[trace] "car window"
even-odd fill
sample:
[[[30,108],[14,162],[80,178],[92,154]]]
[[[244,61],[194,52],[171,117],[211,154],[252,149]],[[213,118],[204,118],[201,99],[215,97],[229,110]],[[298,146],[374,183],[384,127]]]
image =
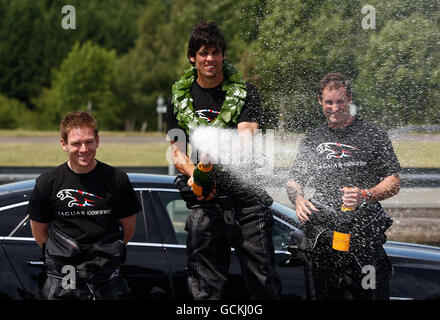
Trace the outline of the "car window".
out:
[[[146,237],[145,222],[145,217],[142,209],[138,213],[137,211],[136,219],[135,232],[132,239],[131,238],[131,242],[145,242],[147,241]],[[136,195],[140,204],[141,202],[142,204],[141,199],[140,192],[136,192]]]
[[[184,230],[186,219],[189,213],[189,210],[186,206],[185,201],[181,199],[179,192],[158,192],[158,193],[169,216],[175,231],[178,244],[186,244],[187,232]]]
[[[23,201],[23,197],[15,200],[17,202],[2,203],[0,206],[0,236],[9,236],[10,234],[16,227],[22,221],[25,219],[27,213],[26,210],[28,201]]]
[[[288,243],[290,238],[291,228],[277,220],[275,220],[273,225],[273,229],[272,233],[273,237],[273,241],[275,250],[287,250]]]
[[[189,211],[184,200],[182,200],[178,192],[158,192],[167,211],[176,233],[178,244],[186,244],[187,233],[185,230],[185,224]],[[290,237],[291,228],[276,219],[273,226],[273,239],[275,250],[286,250]]]
[[[33,237],[30,225],[30,220],[28,219],[22,223],[13,234],[14,237]]]

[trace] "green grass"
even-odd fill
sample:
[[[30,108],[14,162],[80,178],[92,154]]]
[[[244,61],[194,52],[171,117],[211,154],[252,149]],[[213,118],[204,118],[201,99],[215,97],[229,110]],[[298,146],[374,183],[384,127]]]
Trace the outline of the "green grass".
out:
[[[62,149],[59,143],[59,131],[32,131],[31,130],[0,130],[0,137],[28,137],[32,138],[37,137],[53,137],[57,143],[0,143],[0,166],[55,166],[67,161],[67,155]],[[169,145],[165,142],[165,137],[164,133],[150,132],[143,133],[139,132],[118,132],[100,131],[100,137],[147,137],[152,136],[159,137],[163,137],[163,143],[101,143],[98,149],[96,158],[114,166],[167,166],[166,152]]]
[[[400,163],[402,167],[411,167],[420,168],[424,167],[429,168],[431,167],[440,168],[440,141],[398,141],[393,143],[393,146],[398,157]]]
[[[120,136],[163,136],[163,143],[108,143],[104,142],[99,145],[96,158],[114,166],[167,166],[166,153],[169,146],[165,141],[164,135],[159,133],[121,132],[104,132],[100,133],[101,137]],[[67,160],[67,156],[58,143],[0,143],[0,166],[55,166]],[[437,137],[430,140],[429,136],[421,141],[395,141],[393,145],[402,167],[431,167],[440,168],[440,141]],[[58,141],[59,132],[54,131],[0,130],[0,137],[55,137],[54,141]],[[298,143],[292,143],[275,151],[275,166],[289,166],[293,161]],[[288,149],[294,151],[286,156],[282,154]]]
[[[168,145],[164,144],[101,144],[98,149],[96,158],[114,166],[167,166],[166,153]],[[0,166],[55,166],[63,162],[67,161],[67,154],[64,152],[59,144],[0,144]]]
[[[167,166],[168,164],[166,157],[166,152],[169,146],[168,144],[164,143],[162,144],[132,144],[128,145],[120,144],[106,144],[100,145],[98,154],[96,158],[114,166]]]
[[[10,130],[0,129],[0,137],[48,137],[52,136],[59,137],[60,135],[59,131],[49,130],[51,131],[38,131],[19,129]],[[99,136],[159,136],[164,136],[164,133],[154,132],[125,131],[99,131]]]

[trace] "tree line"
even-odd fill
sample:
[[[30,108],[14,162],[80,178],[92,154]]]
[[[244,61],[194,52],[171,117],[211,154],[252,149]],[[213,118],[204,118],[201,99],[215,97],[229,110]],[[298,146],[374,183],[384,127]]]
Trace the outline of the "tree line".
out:
[[[63,29],[61,22],[64,16],[61,11],[66,2],[61,0],[0,0],[0,128],[56,129],[63,114],[71,110],[91,110],[104,130],[139,130],[142,126],[148,130],[157,130],[156,100],[160,95],[168,100],[172,84],[190,66],[186,57],[186,45],[193,26],[198,20],[213,20],[221,27],[228,41],[227,60],[235,64],[247,80],[258,86],[264,109],[264,127],[292,131],[304,131],[324,120],[316,98],[316,83],[328,72],[341,72],[350,78],[353,85],[354,101],[361,116],[388,128],[410,124],[440,124],[440,2],[431,0],[350,1],[340,0],[240,0],[203,1],[195,0],[110,0],[90,1],[72,0],[67,3],[75,8],[76,29]]]

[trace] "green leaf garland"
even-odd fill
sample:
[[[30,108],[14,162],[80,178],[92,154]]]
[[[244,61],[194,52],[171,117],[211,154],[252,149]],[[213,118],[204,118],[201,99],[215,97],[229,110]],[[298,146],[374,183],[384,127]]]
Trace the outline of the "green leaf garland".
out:
[[[198,117],[195,112],[191,95],[191,87],[197,76],[197,69],[193,67],[186,70],[180,80],[173,84],[172,89],[172,102],[174,106],[174,112],[179,125],[189,134],[189,131],[194,129],[201,125],[209,125],[218,126],[224,128],[233,127],[237,122],[242,109],[244,105],[247,93],[246,88],[246,84],[242,77],[240,72],[236,70],[232,64],[224,61],[223,72],[225,78],[222,85],[222,90],[226,92],[226,97],[219,114],[216,119],[209,123],[204,119]]]

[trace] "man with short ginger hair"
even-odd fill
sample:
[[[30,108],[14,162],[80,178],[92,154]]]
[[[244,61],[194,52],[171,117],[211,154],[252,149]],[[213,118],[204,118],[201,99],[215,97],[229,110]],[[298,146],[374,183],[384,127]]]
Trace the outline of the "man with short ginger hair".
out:
[[[134,234],[137,213],[141,207],[126,173],[97,160],[95,156],[99,143],[98,126],[94,117],[86,112],[78,111],[66,114],[60,124],[61,147],[68,154],[69,160],[61,165],[52,169],[38,177],[28,206],[28,211],[34,238],[43,249],[48,278],[43,288],[43,298],[50,300],[68,299],[75,300],[85,300],[96,299],[117,300],[129,291],[119,274],[120,268],[125,259],[126,251],[125,246]],[[62,270],[67,266],[75,269],[73,286],[64,286],[62,280],[65,274]]]

